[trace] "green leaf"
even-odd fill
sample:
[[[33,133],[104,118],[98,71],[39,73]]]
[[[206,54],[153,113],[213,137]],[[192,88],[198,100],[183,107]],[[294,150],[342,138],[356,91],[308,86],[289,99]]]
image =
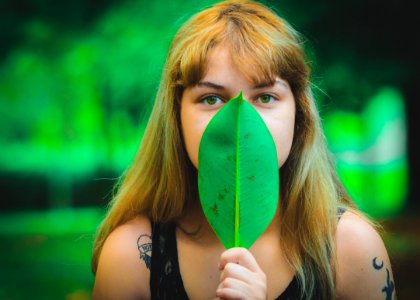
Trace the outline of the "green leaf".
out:
[[[206,217],[216,234],[226,248],[237,247],[249,248],[265,230],[273,218],[277,207],[279,191],[279,174],[276,147],[272,137],[263,120],[255,109],[242,98],[242,93],[237,97],[230,100],[210,121],[204,133],[200,143],[198,176],[199,194],[202,207]]]

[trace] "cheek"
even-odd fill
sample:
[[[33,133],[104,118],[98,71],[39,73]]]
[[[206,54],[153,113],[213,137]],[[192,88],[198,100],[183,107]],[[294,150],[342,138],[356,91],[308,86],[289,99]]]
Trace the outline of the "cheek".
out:
[[[276,146],[278,161],[278,167],[280,168],[288,158],[291,148],[293,140],[294,132],[294,116],[288,116],[280,119],[276,118],[266,118],[268,119],[263,118],[272,136]]]
[[[181,123],[184,141],[186,150],[189,157],[193,165],[198,169],[198,155],[200,142],[205,129],[207,126],[211,118],[211,116],[192,110],[188,108],[181,109]]]

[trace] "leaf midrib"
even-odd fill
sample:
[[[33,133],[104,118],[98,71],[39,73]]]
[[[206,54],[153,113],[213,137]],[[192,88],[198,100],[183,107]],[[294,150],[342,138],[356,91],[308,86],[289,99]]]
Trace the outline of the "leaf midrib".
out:
[[[237,109],[238,109],[236,137],[236,167],[235,202],[235,215],[234,242],[234,246],[237,247],[240,245],[240,235],[239,231],[240,221],[240,214],[239,205],[240,201],[239,196],[240,188],[240,163],[239,165],[240,160],[239,158],[240,150],[239,152],[240,146],[240,119],[241,105],[243,100],[242,98],[242,94],[241,92],[240,97]]]

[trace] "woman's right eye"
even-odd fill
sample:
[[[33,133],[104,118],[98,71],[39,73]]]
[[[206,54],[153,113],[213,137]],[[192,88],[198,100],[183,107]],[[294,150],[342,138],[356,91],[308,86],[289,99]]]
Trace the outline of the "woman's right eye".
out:
[[[223,103],[223,101],[218,97],[214,95],[210,95],[210,96],[203,97],[200,101],[202,103],[209,106],[212,106]]]

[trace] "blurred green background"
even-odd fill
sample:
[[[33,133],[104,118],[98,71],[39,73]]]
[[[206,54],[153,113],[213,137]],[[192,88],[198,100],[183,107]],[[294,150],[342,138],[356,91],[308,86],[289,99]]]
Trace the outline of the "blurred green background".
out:
[[[0,299],[90,299],[94,276],[90,273],[90,257],[94,233],[111,198],[113,185],[132,160],[139,144],[150,112],[168,47],[175,32],[189,16],[216,1],[152,1],[78,0],[72,1],[32,0],[2,0],[0,4],[0,185],[2,193],[0,204]],[[306,47],[314,69],[314,88],[330,149],[335,155],[339,174],[358,206],[371,217],[382,222],[387,230],[384,238],[393,260],[397,291],[400,299],[415,299],[414,281],[420,266],[418,255],[420,247],[419,206],[414,196],[418,191],[418,148],[415,142],[414,122],[418,112],[415,102],[419,98],[417,84],[419,65],[418,52],[413,42],[416,31],[414,9],[402,1],[325,1],[321,2],[285,0],[266,2],[300,31],[307,39]]]

